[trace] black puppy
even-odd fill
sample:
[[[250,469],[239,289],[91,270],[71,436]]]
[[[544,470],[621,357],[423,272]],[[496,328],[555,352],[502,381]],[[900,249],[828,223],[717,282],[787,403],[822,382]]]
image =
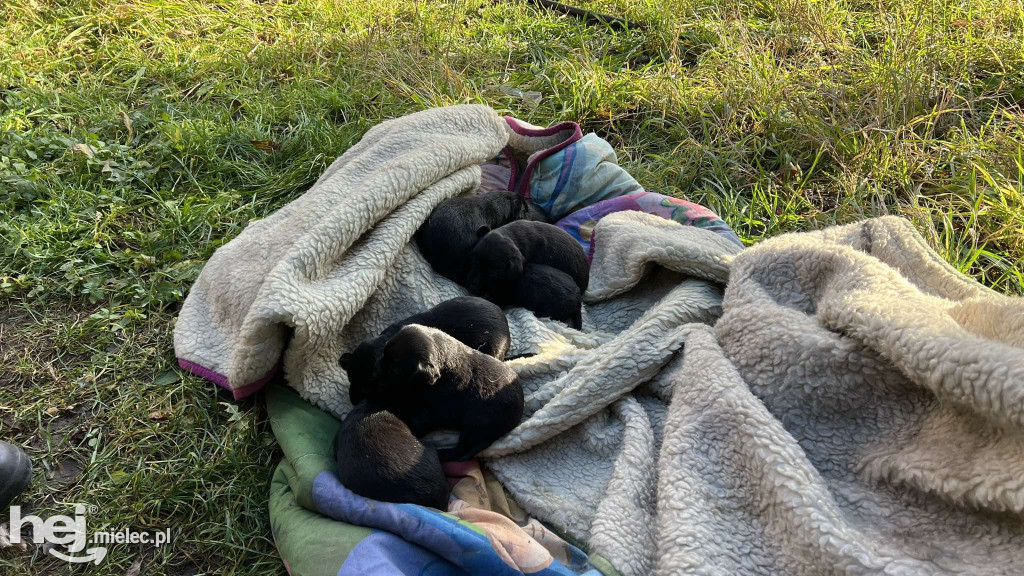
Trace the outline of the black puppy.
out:
[[[534,204],[513,191],[497,191],[456,197],[444,201],[437,206],[416,233],[416,241],[422,254],[437,272],[459,283],[464,283],[466,271],[465,266],[470,252],[480,238],[492,230],[517,220],[524,219],[546,221],[544,213]]]
[[[356,494],[379,501],[417,504],[446,511],[450,489],[435,448],[420,442],[401,419],[374,403],[362,401],[344,419],[335,438],[334,448],[338,474],[342,484]]]
[[[568,274],[578,287],[581,294],[586,291],[589,281],[589,262],[580,244],[565,231],[551,224],[528,221],[516,221],[490,232],[480,240],[470,253],[466,286],[472,293],[486,297],[519,282],[527,263],[546,265]]]
[[[506,290],[496,291],[492,296],[495,302],[503,306],[516,306],[528,309],[539,317],[544,317],[563,322],[578,330],[582,329],[582,296],[579,288],[569,275],[552,267],[539,264],[527,263],[518,281]]]
[[[406,422],[416,437],[438,429],[460,430],[460,437],[455,447],[438,451],[441,460],[467,460],[518,425],[522,417],[524,405],[523,391],[515,372],[501,361],[472,349],[439,330],[414,324],[403,327],[388,341],[377,365],[375,385],[368,391],[368,395]]]
[[[379,336],[362,341],[352,352],[341,357],[340,364],[345,369],[350,381],[350,400],[354,406],[365,398],[365,388],[371,384],[374,367],[387,341],[405,325],[416,324],[436,328],[450,335],[469,347],[501,360],[506,356],[511,340],[507,320],[501,309],[493,303],[478,297],[466,296],[447,300],[428,310],[408,317],[387,327]]]

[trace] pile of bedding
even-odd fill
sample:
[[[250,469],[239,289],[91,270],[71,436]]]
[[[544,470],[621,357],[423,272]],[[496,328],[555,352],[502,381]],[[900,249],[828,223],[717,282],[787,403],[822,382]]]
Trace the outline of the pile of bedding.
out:
[[[644,191],[617,163],[607,143],[569,123],[539,129],[476,105],[429,110],[380,124],[330,166],[309,191],[266,219],[252,224],[213,255],[190,292],[175,327],[175,349],[182,366],[244,397],[261,388],[281,366],[290,390],[275,386],[266,394],[272,425],[285,453],[271,493],[271,519],[281,555],[293,574],[523,573],[534,574],[1021,573],[1024,569],[1024,498],[1019,480],[1024,464],[1024,304],[967,280],[938,257],[906,221],[887,217],[815,232],[783,235],[744,250],[729,228],[708,209]],[[482,467],[448,466],[456,495],[445,514],[422,507],[368,502],[340,486],[329,447],[338,422],[351,408],[339,356],[393,322],[466,292],[431,269],[412,242],[414,232],[439,202],[501,185],[528,197],[587,248],[592,259],[582,332],[514,308],[507,311],[512,337],[511,362],[526,390],[526,415],[521,425],[481,454]]]

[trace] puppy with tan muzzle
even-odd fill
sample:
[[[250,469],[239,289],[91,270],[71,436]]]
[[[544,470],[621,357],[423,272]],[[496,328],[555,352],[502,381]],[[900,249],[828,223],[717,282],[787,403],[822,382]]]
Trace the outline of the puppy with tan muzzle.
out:
[[[472,348],[500,360],[504,359],[511,342],[510,330],[505,315],[497,305],[484,299],[471,296],[465,296],[447,300],[428,310],[408,317],[389,326],[376,337],[364,340],[352,352],[342,356],[339,363],[346,371],[350,383],[349,394],[353,407],[366,397],[365,391],[372,383],[374,369],[387,342],[403,327],[410,324],[417,324],[439,329]]]
[[[386,344],[376,367],[374,383],[367,391],[367,398],[385,407],[405,422],[417,437],[435,430],[457,430],[460,434],[458,442],[453,448],[437,450],[441,460],[468,460],[518,425],[522,418],[524,403],[523,391],[515,372],[503,362],[470,348],[440,330],[413,324],[401,328]]]

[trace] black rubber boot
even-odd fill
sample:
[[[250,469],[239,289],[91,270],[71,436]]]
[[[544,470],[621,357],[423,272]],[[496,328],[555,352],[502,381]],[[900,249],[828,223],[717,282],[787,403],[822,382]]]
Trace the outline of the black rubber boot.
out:
[[[13,499],[27,488],[31,479],[31,463],[26,453],[18,447],[0,440],[0,513],[6,512],[8,507]]]

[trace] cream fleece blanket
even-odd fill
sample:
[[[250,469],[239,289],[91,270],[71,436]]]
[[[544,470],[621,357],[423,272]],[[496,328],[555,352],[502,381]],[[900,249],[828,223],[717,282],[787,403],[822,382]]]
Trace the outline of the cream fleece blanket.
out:
[[[981,287],[946,265],[905,221],[888,217],[819,232],[781,236],[744,251],[712,232],[638,213],[619,213],[600,220],[582,333],[515,308],[509,312],[514,354],[533,352],[536,356],[512,361],[528,392],[525,422],[484,453],[492,470],[526,510],[581,542],[623,574],[1024,574],[1024,304]],[[431,270],[410,241],[416,228],[439,201],[476,187],[481,163],[506,146],[526,156],[548,144],[516,135],[487,107],[462,106],[419,113],[380,125],[330,167],[309,192],[218,250],[193,287],[176,326],[175,347],[183,365],[245,396],[282,360],[288,381],[303,397],[341,418],[350,408],[339,355],[392,322],[465,292]]]

